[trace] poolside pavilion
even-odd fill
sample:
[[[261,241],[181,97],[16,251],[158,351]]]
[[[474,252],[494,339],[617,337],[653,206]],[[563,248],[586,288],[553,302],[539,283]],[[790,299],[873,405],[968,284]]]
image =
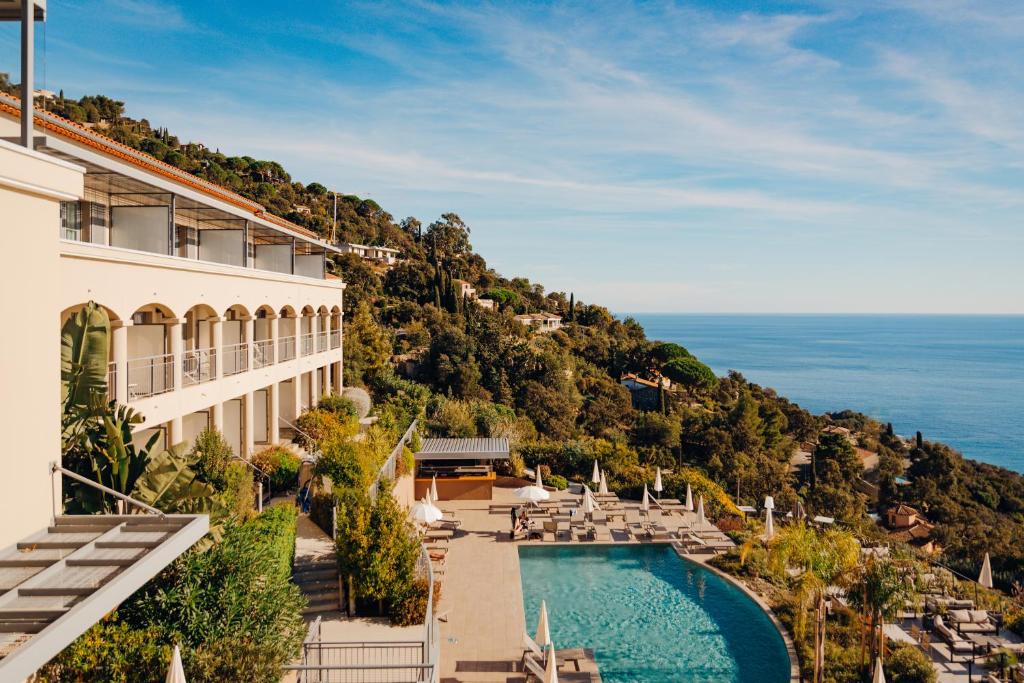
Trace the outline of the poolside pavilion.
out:
[[[507,438],[430,438],[423,441],[421,449],[415,454],[416,468],[414,488],[415,498],[422,498],[430,488],[436,477],[437,494],[438,500],[491,500],[496,479],[494,465],[495,461],[507,461],[509,457],[509,443]]]

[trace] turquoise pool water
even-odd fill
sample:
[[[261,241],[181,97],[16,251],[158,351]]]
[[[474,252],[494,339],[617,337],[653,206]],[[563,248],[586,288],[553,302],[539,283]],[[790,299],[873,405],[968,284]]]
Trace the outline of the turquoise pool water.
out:
[[[593,647],[605,683],[749,682],[754,683],[784,683],[789,680],[789,660],[785,645],[774,625],[761,608],[733,585],[697,564],[680,559],[670,547],[662,545],[631,546],[543,547],[521,545],[519,553],[527,626],[533,636],[542,599],[547,601],[552,638],[557,648]]]

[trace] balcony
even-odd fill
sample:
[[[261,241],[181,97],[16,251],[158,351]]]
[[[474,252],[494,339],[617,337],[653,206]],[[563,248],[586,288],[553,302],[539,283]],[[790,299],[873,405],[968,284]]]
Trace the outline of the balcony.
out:
[[[223,376],[229,376],[248,371],[249,367],[248,350],[248,342],[241,342],[236,344],[226,345],[223,350],[224,363],[223,370]]]
[[[317,333],[317,350],[321,352],[329,350],[328,341],[328,333],[325,331]]]
[[[273,340],[269,339],[255,341],[253,349],[253,369],[259,369],[274,364],[275,352]]]
[[[175,363],[173,354],[162,354],[153,356],[130,359],[127,366],[128,393],[131,400],[139,399],[166,393],[175,389]]]
[[[312,355],[315,350],[315,333],[307,333],[300,336],[300,341],[301,355],[304,356]]]
[[[336,329],[331,331],[330,336],[330,349],[336,349],[341,347],[341,331]]]
[[[182,381],[183,386],[191,386],[207,382],[216,378],[216,349],[209,348],[185,351],[183,355],[183,363],[182,368],[183,372]]]
[[[296,359],[296,336],[288,336],[286,337],[282,337],[278,340],[279,362],[284,362]]]

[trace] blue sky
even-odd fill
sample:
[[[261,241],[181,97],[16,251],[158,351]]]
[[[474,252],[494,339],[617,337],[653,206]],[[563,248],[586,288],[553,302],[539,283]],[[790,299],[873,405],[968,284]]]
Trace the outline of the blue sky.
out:
[[[861,2],[509,3],[477,4],[387,3],[174,2],[170,0],[51,0],[45,39],[45,86],[74,95],[102,93],[127,101],[129,113],[230,153],[277,159],[298,179],[373,198],[398,218],[413,214],[425,222],[453,210],[471,225],[473,244],[502,274],[522,275],[619,311],[823,312],[1024,312],[1024,4],[981,0],[865,0]],[[17,72],[16,26],[0,26],[0,70]]]

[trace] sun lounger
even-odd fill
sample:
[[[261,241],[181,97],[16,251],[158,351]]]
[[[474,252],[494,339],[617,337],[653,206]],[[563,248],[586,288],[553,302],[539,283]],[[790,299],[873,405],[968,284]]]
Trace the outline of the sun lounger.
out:
[[[941,616],[936,616],[934,622],[934,630],[940,635],[950,648],[951,654],[974,654],[974,644],[963,638],[955,631],[945,624]]]
[[[594,511],[591,515],[591,519],[595,524],[600,523],[606,523],[608,519],[608,511],[598,509]]]
[[[568,541],[572,539],[570,525],[568,521],[557,521],[556,524],[556,540],[564,534],[568,537]]]
[[[612,539],[610,531],[607,525],[602,523],[595,523],[595,540],[597,541],[610,542]]]

